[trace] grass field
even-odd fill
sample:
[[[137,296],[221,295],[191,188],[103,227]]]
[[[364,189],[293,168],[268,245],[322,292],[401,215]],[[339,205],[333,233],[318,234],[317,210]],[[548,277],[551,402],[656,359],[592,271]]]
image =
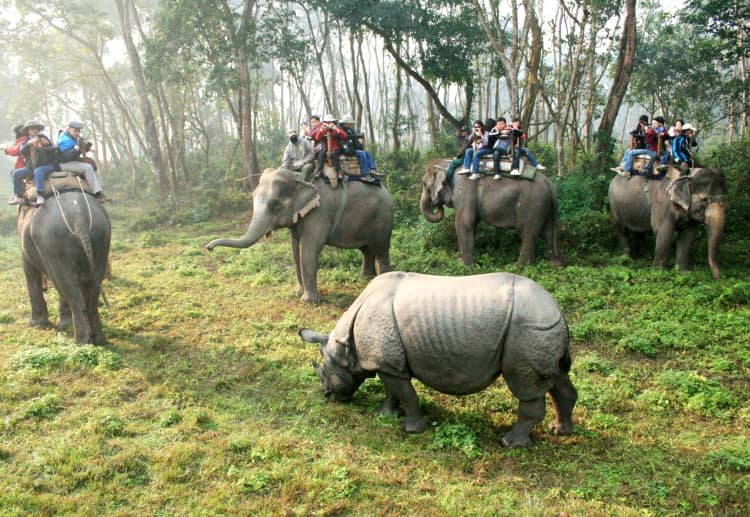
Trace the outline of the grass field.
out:
[[[216,236],[241,234],[249,214],[233,222],[216,220],[135,230],[138,210],[123,203],[109,207],[113,222],[112,279],[104,284],[111,307],[101,309],[108,341],[105,347],[76,346],[69,335],[26,327],[29,311],[16,235],[0,236],[0,278],[4,291],[0,303],[0,515],[560,515],[748,515],[750,508],[750,285],[746,260],[750,242],[728,234],[722,280],[713,282],[704,262],[688,275],[649,268],[647,259],[633,263],[612,253],[592,259],[582,250],[567,250],[572,262],[567,268],[513,266],[518,241],[487,228],[478,242],[477,266],[468,270],[459,264],[448,221],[434,226],[415,218],[403,220],[395,232],[391,256],[395,269],[441,274],[464,274],[503,270],[530,276],[552,292],[566,314],[573,338],[572,379],[580,394],[572,437],[555,437],[540,425],[532,431],[533,445],[527,449],[504,450],[498,442],[515,418],[516,403],[501,380],[481,394],[458,398],[439,394],[415,382],[428,418],[428,432],[406,437],[395,418],[378,418],[373,411],[385,393],[378,379],[367,380],[348,406],[325,401],[311,365],[319,351],[300,342],[296,332],[301,326],[327,332],[367,283],[359,274],[359,252],[325,249],[318,282],[325,301],[314,305],[299,303],[286,230],[248,250],[218,249],[209,255],[202,246]],[[56,316],[56,292],[47,293],[52,316]]]

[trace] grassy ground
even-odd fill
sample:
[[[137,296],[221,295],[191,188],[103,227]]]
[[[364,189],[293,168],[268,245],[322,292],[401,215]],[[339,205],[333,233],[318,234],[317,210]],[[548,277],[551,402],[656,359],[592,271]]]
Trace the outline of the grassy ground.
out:
[[[416,218],[396,229],[391,260],[397,269],[445,274],[506,270],[532,277],[552,292],[565,311],[573,336],[573,381],[581,394],[572,437],[554,437],[538,425],[529,450],[504,450],[498,441],[515,419],[515,403],[502,381],[480,394],[460,398],[441,395],[416,383],[430,423],[426,434],[404,436],[395,418],[382,419],[373,414],[384,393],[378,380],[368,380],[348,406],[324,401],[312,366],[318,350],[302,344],[296,332],[302,326],[327,332],[364,286],[357,252],[325,249],[319,283],[326,302],[313,306],[298,302],[286,230],[249,250],[220,249],[210,254],[201,247],[216,235],[239,235],[247,222],[214,222],[132,231],[136,211],[117,205],[109,209],[113,220],[112,279],[105,284],[111,307],[101,309],[109,344],[100,348],[73,345],[69,335],[26,327],[29,311],[16,235],[0,237],[0,277],[5,293],[0,302],[0,515],[559,515],[668,515],[701,514],[747,515],[750,508],[750,285],[740,257],[747,257],[750,244],[735,238],[722,249],[728,263],[721,281],[712,281],[705,264],[683,277],[610,255],[592,260],[579,250],[567,268],[512,266],[518,241],[489,229],[480,235],[476,268],[460,266],[448,224],[431,225]],[[48,293],[52,315],[56,315],[56,292]]]

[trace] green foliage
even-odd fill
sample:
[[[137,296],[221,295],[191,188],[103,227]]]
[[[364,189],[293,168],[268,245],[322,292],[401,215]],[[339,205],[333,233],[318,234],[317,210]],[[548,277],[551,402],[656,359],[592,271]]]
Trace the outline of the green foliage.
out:
[[[17,369],[40,369],[55,368],[65,365],[76,367],[94,368],[100,366],[109,370],[117,370],[121,365],[121,355],[96,346],[71,344],[66,340],[61,340],[56,343],[48,346],[42,346],[27,350],[18,354],[13,360]]]
[[[186,224],[205,222],[212,218],[220,215],[225,216],[245,211],[252,206],[251,196],[234,189],[225,187],[214,190],[206,188],[197,189],[188,194],[177,196],[171,196],[162,204],[154,208],[131,223],[130,228],[134,231],[141,231],[152,230],[166,226],[180,226]]]
[[[668,396],[680,404],[687,411],[693,410],[707,416],[723,417],[726,411],[736,406],[737,402],[736,398],[716,381],[705,377],[697,373],[693,372],[667,370],[656,376],[656,383],[668,392]]]
[[[746,472],[750,471],[750,448],[745,441],[735,439],[733,442],[709,454],[710,457],[731,469],[740,472]]]
[[[477,443],[477,437],[475,432],[468,426],[462,423],[442,422],[444,423],[433,423],[432,438],[430,447],[433,449],[454,449],[461,452],[470,458],[476,458],[480,453],[480,449]]]
[[[33,398],[22,405],[17,412],[23,419],[31,418],[38,419],[49,419],[53,417],[62,410],[62,400],[55,394],[49,393],[42,396]]]

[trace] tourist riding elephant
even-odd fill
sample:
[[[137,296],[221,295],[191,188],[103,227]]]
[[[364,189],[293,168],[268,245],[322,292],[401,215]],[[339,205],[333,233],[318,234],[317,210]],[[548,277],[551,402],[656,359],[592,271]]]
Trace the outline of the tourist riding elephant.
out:
[[[527,278],[507,273],[495,273],[471,276],[445,277],[412,273],[392,272],[374,279],[341,317],[329,336],[306,329],[299,331],[303,340],[319,344],[323,362],[316,368],[326,396],[344,402],[349,401],[365,379],[377,375],[385,385],[386,399],[377,411],[384,415],[396,415],[400,407],[405,412],[404,431],[411,433],[423,432],[426,426],[417,395],[411,383],[412,376],[439,392],[456,395],[475,393],[487,388],[502,374],[513,395],[518,399],[518,420],[501,441],[505,446],[526,446],[530,444],[529,431],[545,417],[545,394],[550,393],[556,415],[551,431],[568,435],[573,429],[572,413],[578,394],[569,377],[571,362],[568,328],[561,310],[551,295],[538,284]]]
[[[316,177],[311,183],[300,180],[294,172],[284,169],[265,169],[253,196],[253,215],[247,231],[239,240],[215,239],[206,246],[210,251],[217,246],[244,248],[250,247],[266,234],[278,228],[290,228],[292,251],[299,287],[298,293],[303,301],[317,302],[321,299],[317,286],[318,257],[325,244],[343,248],[359,248],[363,255],[361,273],[366,276],[373,276],[377,273],[390,272],[389,251],[393,219],[393,200],[385,186],[372,185],[353,180],[344,183],[335,190]]]
[[[46,302],[43,295],[43,275],[50,279],[59,293],[59,315],[58,330],[70,327],[72,317],[75,340],[79,343],[104,344],[105,340],[98,309],[101,285],[107,271],[111,234],[110,222],[104,209],[92,195],[78,191],[59,191],[59,196],[51,197],[40,207],[20,206],[18,214],[18,230],[21,243],[24,270],[32,311],[30,326],[51,327]]]
[[[535,239],[542,235],[550,248],[550,263],[561,266],[564,260],[559,247],[558,202],[555,187],[544,174],[537,173],[533,180],[508,178],[496,180],[489,176],[473,182],[464,175],[454,176],[453,186],[448,182],[444,171],[437,160],[428,163],[424,176],[420,205],[423,216],[429,221],[435,223],[442,220],[444,213],[443,205],[455,208],[455,224],[460,252],[464,265],[473,264],[473,252],[476,225],[481,220],[500,228],[514,228],[518,230],[522,241],[518,262],[533,264],[535,260]]]
[[[719,169],[701,168],[691,169],[690,175],[679,177],[678,169],[671,167],[667,178],[661,180],[647,179],[640,175],[631,177],[615,176],[609,185],[609,201],[611,212],[611,219],[615,224],[619,239],[627,255],[632,257],[638,235],[650,231],[654,233],[656,242],[653,265],[664,266],[667,262],[674,232],[678,233],[676,260],[680,272],[688,270],[690,249],[695,237],[698,223],[706,224],[708,232],[708,262],[713,277],[719,279],[718,249],[724,228],[727,192],[724,173]]]

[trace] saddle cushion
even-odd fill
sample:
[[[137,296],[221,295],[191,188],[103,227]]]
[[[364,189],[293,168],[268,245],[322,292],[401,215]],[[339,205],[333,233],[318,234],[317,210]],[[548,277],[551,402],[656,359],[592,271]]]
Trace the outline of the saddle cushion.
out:
[[[45,179],[44,188],[45,196],[49,196],[56,190],[79,190],[82,186],[84,191],[90,194],[94,194],[84,178],[74,173],[66,171],[57,171],[52,173]],[[27,200],[34,200],[37,196],[37,191],[33,181],[27,181],[24,196]]]

